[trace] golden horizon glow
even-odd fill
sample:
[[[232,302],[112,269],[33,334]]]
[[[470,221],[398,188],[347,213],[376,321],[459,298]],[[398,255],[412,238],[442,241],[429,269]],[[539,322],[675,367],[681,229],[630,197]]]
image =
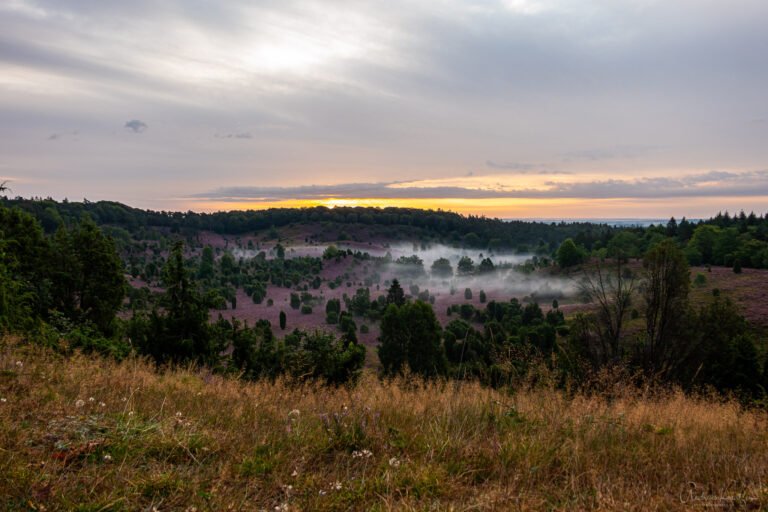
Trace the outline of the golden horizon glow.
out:
[[[594,199],[574,198],[485,198],[481,199],[465,198],[425,198],[403,199],[377,198],[326,198],[256,202],[252,201],[219,201],[207,200],[184,203],[184,209],[208,212],[240,210],[260,210],[272,208],[347,207],[374,207],[378,208],[395,207],[450,211],[464,215],[478,215],[501,218],[541,219],[556,218],[666,218],[670,216],[694,218],[710,217],[721,211],[737,211],[741,210],[761,212],[768,211],[768,196],[748,197],[674,198],[647,199],[625,198]]]

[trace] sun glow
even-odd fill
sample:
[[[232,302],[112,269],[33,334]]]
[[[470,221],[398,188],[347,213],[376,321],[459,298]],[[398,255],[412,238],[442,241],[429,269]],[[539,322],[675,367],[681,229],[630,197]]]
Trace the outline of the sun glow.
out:
[[[175,209],[201,211],[257,210],[272,208],[302,208],[322,206],[330,208],[339,207],[397,207],[452,211],[466,215],[482,215],[487,217],[532,219],[583,218],[648,218],[650,212],[656,212],[653,217],[709,217],[722,210],[724,204],[732,205],[749,204],[748,209],[759,211],[768,210],[768,199],[762,196],[750,198],[738,197],[636,199],[632,198],[608,198],[602,199],[564,198],[419,198],[415,199],[365,198],[324,198],[308,200],[256,201],[210,201],[185,202],[175,205]],[[730,208],[733,212],[739,208]]]

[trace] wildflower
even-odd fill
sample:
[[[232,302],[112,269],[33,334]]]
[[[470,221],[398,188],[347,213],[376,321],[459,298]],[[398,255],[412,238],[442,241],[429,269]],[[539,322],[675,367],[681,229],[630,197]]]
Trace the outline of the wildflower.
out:
[[[123,402],[127,402],[127,397],[122,397],[121,401]]]
[[[175,415],[177,418],[181,418],[182,417],[182,413],[179,411],[177,411]]]
[[[129,417],[134,415],[135,414],[134,411],[129,411],[128,414]]]
[[[17,361],[16,360],[15,365],[20,368],[24,366],[23,365],[22,361]]]
[[[342,489],[342,484],[340,481],[336,481],[333,485],[332,483],[332,489],[338,491]]]
[[[293,472],[291,474],[292,477],[294,477],[298,476],[298,474],[297,470],[293,470]]]
[[[5,398],[0,398],[0,403],[6,403],[7,401],[7,399]]]
[[[82,399],[78,399],[75,403],[75,406],[78,408],[84,407],[85,403]]]
[[[319,490],[318,492],[320,496],[322,496],[326,495],[326,491],[322,490]]]
[[[88,402],[92,402],[91,403],[95,401],[95,398],[93,397],[89,397],[88,400]]]
[[[392,467],[399,467],[401,463],[402,462],[395,457],[393,457],[389,459],[389,465]]]
[[[103,458],[104,461],[109,462],[112,460],[112,456],[108,454],[105,454]]]
[[[103,402],[99,402],[99,406],[101,407],[105,407],[107,405]]]
[[[360,451],[355,451],[352,453],[352,457],[355,458],[370,458],[373,454],[370,450],[366,449],[364,449]]]
[[[288,415],[289,417],[298,416],[300,415],[300,411],[297,409],[293,409],[295,410],[291,410]]]

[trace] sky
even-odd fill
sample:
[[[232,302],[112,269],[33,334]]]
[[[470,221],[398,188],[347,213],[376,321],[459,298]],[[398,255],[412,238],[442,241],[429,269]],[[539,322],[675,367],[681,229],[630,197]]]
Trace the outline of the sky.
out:
[[[768,212],[768,8],[766,0],[323,0],[230,0],[226,2],[195,0],[1,0],[0,5],[0,174],[15,196],[119,201],[140,208],[201,211],[320,205],[415,206],[507,218],[626,218],[707,217],[723,210]]]

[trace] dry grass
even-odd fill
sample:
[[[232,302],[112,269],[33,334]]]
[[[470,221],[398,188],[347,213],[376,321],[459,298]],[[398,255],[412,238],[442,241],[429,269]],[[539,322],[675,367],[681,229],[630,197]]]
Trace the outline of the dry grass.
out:
[[[691,398],[672,391],[651,397],[631,392],[616,392],[612,401],[581,395],[568,398],[556,390],[540,389],[509,394],[473,385],[387,383],[367,374],[356,388],[291,387],[283,383],[244,383],[188,369],[159,374],[142,361],[115,362],[78,356],[66,360],[44,350],[4,339],[0,353],[0,509],[5,510],[499,510],[687,510],[713,507],[755,509],[768,507],[768,441],[766,413],[744,411],[735,403]]]

